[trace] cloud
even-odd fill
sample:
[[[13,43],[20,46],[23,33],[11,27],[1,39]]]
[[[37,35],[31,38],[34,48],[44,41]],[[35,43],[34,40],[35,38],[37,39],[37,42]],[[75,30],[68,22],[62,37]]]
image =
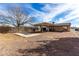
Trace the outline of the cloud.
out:
[[[54,4],[50,3],[46,3],[44,7],[40,9],[48,13],[52,10],[51,9],[55,8],[59,5],[61,4],[57,4],[53,3]]]
[[[52,21],[52,19],[58,15],[59,14],[60,14],[65,11],[69,10],[73,10],[74,11],[70,13],[63,18],[61,16],[57,21],[57,23],[66,22],[71,20],[75,18],[78,18],[79,11],[78,13],[79,8],[78,10],[79,5],[77,4],[62,4],[58,5],[55,7],[53,7],[49,4],[44,4],[46,5],[42,8],[40,8],[44,11],[47,11],[47,13],[34,9],[30,4],[29,7],[26,7],[32,10],[31,14],[30,15],[39,19],[41,19],[41,22],[47,22]],[[53,5],[53,4],[52,3],[52,5]]]
[[[58,23],[66,22],[73,21],[71,20],[75,21],[79,21],[79,20],[75,18],[79,18],[79,4],[64,4],[60,3],[59,5],[59,3],[55,4],[50,3],[46,3],[43,8],[42,6],[41,9],[42,10],[44,11],[36,10],[38,9],[33,8],[32,4],[23,4],[25,5],[18,4],[18,6],[24,7],[26,11],[27,11],[31,14],[28,15],[36,18],[34,19],[37,19],[37,23],[39,19],[39,22],[51,22],[49,21],[53,22],[54,21]],[[6,8],[6,6],[2,5],[0,5],[0,14],[8,15],[6,14],[8,14]],[[69,10],[73,10],[66,15],[62,14],[64,15],[64,17],[60,16],[59,18],[55,19],[54,18],[58,16],[56,15],[59,15],[66,11]],[[39,5],[38,7],[40,7]],[[17,4],[16,3],[16,5],[17,5]],[[12,4],[12,6],[13,6],[13,5]],[[53,20],[52,21],[52,19],[53,19]],[[77,25],[78,25],[78,24],[77,23]]]
[[[73,9],[69,6],[71,6],[71,4],[66,5],[68,4],[62,4],[57,6],[53,8],[50,4],[48,4],[43,8],[41,8],[46,11],[47,9],[48,13],[46,13],[40,14],[43,19],[43,21],[47,22],[52,20],[52,18],[53,18],[57,15],[67,10]],[[44,8],[45,8],[46,9],[44,9]]]
[[[50,11],[49,13],[45,15],[44,19],[47,20],[51,20],[59,14],[60,14],[65,11],[70,10],[74,10],[72,12],[67,15],[64,16],[66,17],[61,17],[60,15],[60,18],[55,22],[58,23],[67,22],[74,21],[78,21],[79,22],[79,4],[62,4],[64,5],[60,5],[56,7],[51,9],[51,8],[46,9]],[[77,23],[75,24],[74,25],[74,26],[79,27],[79,23]],[[45,6],[48,7],[50,5]],[[55,18],[54,22],[56,20]],[[78,19],[76,19],[77,17]]]
[[[76,23],[75,25],[74,23],[74,26],[78,27],[79,25],[79,23],[75,22],[76,21],[78,21],[79,22],[79,4],[72,4],[70,7],[72,8],[73,12],[72,12],[64,17],[65,18],[61,18],[56,22],[59,23],[65,22],[69,22],[72,21],[70,22],[74,21],[75,24]],[[73,22],[72,25],[73,26]],[[77,18],[77,19],[76,20],[76,18]],[[76,26],[76,24],[77,24],[77,25]]]
[[[30,6],[31,7],[27,7],[29,8],[34,11],[31,13],[32,16],[40,18],[44,21],[42,22],[47,22],[51,20],[55,15],[55,14],[59,13],[55,10],[59,10],[60,8],[60,6],[53,8],[52,7],[50,4],[46,4],[45,7],[41,8],[44,10],[49,12],[47,13],[46,13],[39,11],[35,9]],[[62,10],[61,9],[61,11],[62,11]],[[58,13],[56,13],[56,12],[57,12]]]
[[[47,17],[46,20],[52,19],[51,20],[56,16],[59,14],[60,14],[65,11],[68,10],[72,10],[71,6],[70,8],[71,4],[66,5],[68,4],[64,4],[60,5],[56,7],[51,9],[49,13],[46,15],[44,16]]]

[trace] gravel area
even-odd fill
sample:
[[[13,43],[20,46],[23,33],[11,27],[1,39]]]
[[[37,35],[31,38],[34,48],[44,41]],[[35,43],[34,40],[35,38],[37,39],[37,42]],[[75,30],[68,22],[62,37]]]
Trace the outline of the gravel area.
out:
[[[11,33],[4,34],[0,34],[0,55],[3,56],[79,56],[79,35],[78,37],[79,33],[79,32],[74,32],[78,35],[76,35],[72,32],[47,32],[43,33],[40,33],[40,35],[32,37],[28,37],[26,38],[16,35],[15,35]]]

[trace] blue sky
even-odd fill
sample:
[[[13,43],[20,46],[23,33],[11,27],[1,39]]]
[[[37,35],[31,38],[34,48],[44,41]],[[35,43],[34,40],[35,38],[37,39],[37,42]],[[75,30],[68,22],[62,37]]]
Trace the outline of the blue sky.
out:
[[[57,3],[20,3],[12,4],[8,3],[10,4],[3,3],[5,4],[0,4],[0,14],[8,15],[7,14],[7,9],[14,8],[12,7],[18,6],[22,8],[25,13],[27,13],[33,17],[32,23],[33,21],[33,23],[46,22],[51,22],[61,23],[65,22],[63,23],[68,22],[69,24],[69,22],[73,25],[71,26],[75,26],[79,27],[79,4],[71,4]]]

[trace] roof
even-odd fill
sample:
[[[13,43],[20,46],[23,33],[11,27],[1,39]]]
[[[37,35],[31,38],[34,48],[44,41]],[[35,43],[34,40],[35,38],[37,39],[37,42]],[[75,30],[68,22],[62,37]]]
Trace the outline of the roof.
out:
[[[70,26],[72,24],[70,23],[58,23],[56,24],[43,22],[43,23],[34,24],[34,26]]]
[[[34,26],[53,26],[53,24],[45,22],[42,23],[34,24]]]
[[[71,29],[79,29],[79,27],[71,27]]]
[[[72,24],[70,23],[59,23],[54,25],[58,26],[70,26]]]
[[[9,24],[0,24],[0,28],[1,26],[6,27],[15,27]]]

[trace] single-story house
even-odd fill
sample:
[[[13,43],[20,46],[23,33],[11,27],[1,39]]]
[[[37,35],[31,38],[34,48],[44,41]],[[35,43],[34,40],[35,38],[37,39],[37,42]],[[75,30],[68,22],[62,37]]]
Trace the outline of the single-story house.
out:
[[[42,23],[34,24],[31,26],[21,26],[19,32],[61,32],[70,31],[70,25],[72,24],[68,23],[57,23],[59,24],[52,23],[48,23],[44,22]],[[0,33],[7,32],[13,32],[11,33],[16,32],[17,32],[17,31],[16,27],[6,26],[0,26]]]
[[[52,23],[48,23],[44,22],[42,23],[34,24],[35,28],[36,27],[34,31],[35,32],[56,32],[54,31],[58,32],[69,31],[70,31],[70,29],[71,23],[57,23],[59,24]]]

